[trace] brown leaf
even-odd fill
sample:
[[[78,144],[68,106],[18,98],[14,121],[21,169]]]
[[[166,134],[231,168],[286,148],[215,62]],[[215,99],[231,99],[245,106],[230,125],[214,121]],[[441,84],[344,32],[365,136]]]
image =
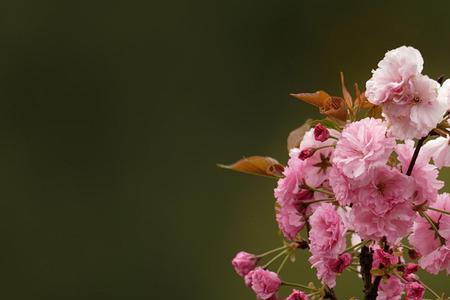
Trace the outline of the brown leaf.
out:
[[[345,103],[344,105],[344,101],[345,100],[340,97],[331,97],[328,103],[324,106],[320,108],[320,113],[329,117],[345,122],[347,118],[347,111]]]
[[[367,115],[369,117],[378,118],[382,118],[382,110],[380,106],[373,106],[368,110]]]
[[[318,91],[314,93],[307,93],[289,94],[292,96],[300,100],[318,107],[321,114],[331,117],[335,119],[340,120],[345,122],[347,118],[347,110],[344,101],[341,97],[337,97],[331,96],[327,93],[323,91]]]
[[[360,108],[372,108],[374,105],[368,101],[368,99],[366,97],[364,92],[357,97],[355,101],[356,105]]]
[[[307,93],[289,94],[292,96],[300,100],[313,105],[320,108],[326,105],[330,100],[328,100],[332,97],[327,93],[323,91],[318,91],[314,93]]]
[[[232,170],[249,174],[279,178],[283,176],[284,166],[282,165],[276,160],[270,157],[258,156],[253,156],[244,158],[230,165],[217,164],[219,167]]]
[[[287,145],[288,151],[293,148],[298,147],[299,147],[300,143],[302,140],[305,134],[311,127],[311,119],[308,119],[303,125],[296,129],[290,132],[290,133],[287,139]]]
[[[343,72],[340,72],[340,76],[342,92],[345,102],[350,111],[353,107],[352,97],[347,88],[345,84],[344,76]]]

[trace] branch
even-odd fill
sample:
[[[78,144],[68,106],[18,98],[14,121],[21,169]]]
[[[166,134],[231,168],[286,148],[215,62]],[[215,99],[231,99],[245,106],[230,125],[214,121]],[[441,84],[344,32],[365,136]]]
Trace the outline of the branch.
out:
[[[371,287],[371,273],[370,273],[372,266],[373,259],[372,256],[372,251],[365,245],[361,248],[361,252],[359,256],[359,257],[361,268],[361,273],[364,284],[364,293],[366,296],[369,292]]]
[[[325,290],[324,288],[325,292],[324,299],[337,300],[337,298],[335,294],[334,290],[326,285],[325,286]]]
[[[413,154],[413,156],[407,170],[406,175],[409,176],[410,176],[413,170],[414,166],[419,154],[420,150],[424,143],[426,138],[429,136],[427,134],[425,137],[421,138],[418,142]]]
[[[378,295],[378,288],[382,278],[382,276],[376,276],[374,281],[368,293],[366,294],[365,299],[366,300],[376,300],[376,299]],[[384,242],[384,246],[383,250],[387,252],[389,250],[389,246],[386,240]],[[381,269],[384,267],[383,264],[380,264],[379,268]]]

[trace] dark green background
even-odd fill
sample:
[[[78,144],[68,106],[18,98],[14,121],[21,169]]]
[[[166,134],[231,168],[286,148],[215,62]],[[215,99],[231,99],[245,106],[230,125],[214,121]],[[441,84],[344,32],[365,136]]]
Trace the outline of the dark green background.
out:
[[[336,94],[339,90],[338,71],[344,71],[349,82],[358,81],[362,86],[386,50],[405,44],[419,48],[425,59],[425,73],[435,78],[443,73],[450,75],[450,4],[445,1],[304,1],[297,0],[246,1],[31,1],[17,0],[0,2],[0,299],[255,299],[230,267],[230,260],[239,249],[262,252],[280,244],[273,215],[273,181],[216,169],[215,162],[228,163],[245,155],[264,154],[286,161],[287,155],[285,141],[288,132],[309,117],[318,117],[314,110],[290,98],[287,93],[323,89]],[[300,255],[297,265],[290,265],[282,275],[288,280],[302,282],[315,277]],[[341,299],[360,293],[361,283],[346,276],[337,289]],[[429,282],[436,290],[450,292],[447,276],[441,276]]]

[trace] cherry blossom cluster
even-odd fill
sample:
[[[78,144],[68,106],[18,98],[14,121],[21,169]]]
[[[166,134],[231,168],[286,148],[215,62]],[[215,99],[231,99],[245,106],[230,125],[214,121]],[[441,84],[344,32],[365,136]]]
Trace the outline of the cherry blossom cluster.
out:
[[[308,122],[290,135],[289,159],[285,167],[272,158],[251,157],[228,167],[234,170],[279,178],[274,192],[276,221],[283,239],[283,246],[258,255],[242,251],[233,258],[232,264],[238,275],[242,276],[246,286],[253,290],[258,300],[281,299],[281,287],[294,287],[286,292],[286,300],[326,299],[338,299],[334,289],[340,274],[347,271],[362,279],[361,292],[365,299],[392,300],[400,299],[421,300],[427,294],[434,299],[449,299],[422,282],[416,272],[420,269],[432,274],[450,273],[450,194],[440,192],[445,183],[438,178],[441,168],[450,167],[450,80],[434,80],[422,73],[424,60],[416,48],[403,46],[387,52],[368,81],[364,92],[360,92],[356,84],[354,100],[347,89],[342,76],[343,97],[330,96],[324,92],[293,94],[296,98],[317,106],[326,119]],[[295,252],[310,251],[309,264],[315,270],[320,284],[311,282],[305,284],[286,281],[279,275],[288,260],[294,262]],[[272,267],[280,260],[279,267]]]

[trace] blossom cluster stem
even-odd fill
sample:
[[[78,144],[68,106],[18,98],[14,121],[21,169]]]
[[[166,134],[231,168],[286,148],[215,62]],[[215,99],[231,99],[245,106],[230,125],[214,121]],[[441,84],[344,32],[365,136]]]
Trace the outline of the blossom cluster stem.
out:
[[[437,227],[435,223],[427,213],[423,211],[419,211],[419,215],[425,219],[431,226],[432,228],[435,232],[440,241],[441,245],[445,244],[445,239],[441,236]]]
[[[448,215],[450,215],[450,212],[445,210],[440,209],[427,206],[426,205],[426,209],[442,213]]]
[[[286,248],[290,246],[287,245],[283,245],[285,246],[281,246],[281,247],[270,250],[262,254],[256,256],[259,258],[261,258],[273,253],[276,252],[286,249]]]
[[[286,253],[286,254],[279,267],[278,268],[276,273],[278,273],[279,274],[284,266],[286,262],[290,255],[288,254],[290,253]]]
[[[314,288],[312,288],[308,286],[302,284],[290,282],[283,281],[282,284],[283,285],[293,287],[303,288],[302,289],[316,292],[317,290]]]
[[[346,249],[344,252],[352,252],[360,248],[361,247],[366,245],[369,241],[365,240],[366,241],[361,241],[361,242],[354,245]]]
[[[275,261],[280,257],[288,252],[286,251],[288,250],[285,250],[283,251],[278,254],[265,264],[262,268],[264,269],[268,267]]]

